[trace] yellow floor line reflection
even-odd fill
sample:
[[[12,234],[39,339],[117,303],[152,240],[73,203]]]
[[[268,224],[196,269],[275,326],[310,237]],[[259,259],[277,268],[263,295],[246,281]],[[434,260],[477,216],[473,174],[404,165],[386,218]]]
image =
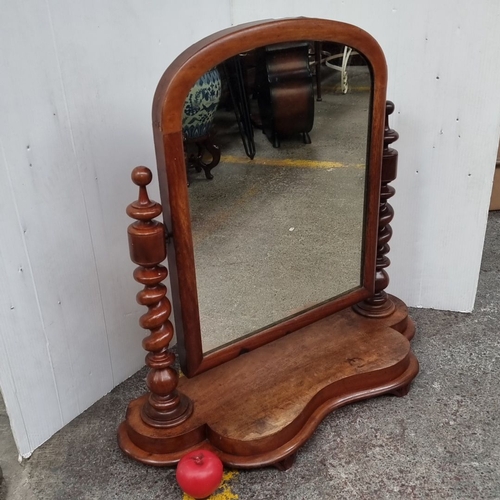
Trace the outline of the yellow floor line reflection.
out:
[[[367,92],[372,90],[370,86],[353,86],[349,85],[349,93]],[[326,90],[337,91],[342,88],[340,84],[337,85],[322,85],[321,88],[322,92]]]
[[[224,472],[221,484],[216,492],[207,498],[207,500],[238,500],[239,496],[231,491],[231,487],[229,483],[238,475],[238,471],[228,471]],[[194,500],[194,498],[184,493],[182,500]]]
[[[281,159],[268,159],[259,157],[252,160],[247,157],[228,155],[221,155],[221,162],[237,164],[248,164],[270,166],[295,167],[310,168],[338,168],[353,167],[360,168],[365,166],[361,164],[346,164],[339,162],[314,160],[296,159],[291,159],[287,158]]]

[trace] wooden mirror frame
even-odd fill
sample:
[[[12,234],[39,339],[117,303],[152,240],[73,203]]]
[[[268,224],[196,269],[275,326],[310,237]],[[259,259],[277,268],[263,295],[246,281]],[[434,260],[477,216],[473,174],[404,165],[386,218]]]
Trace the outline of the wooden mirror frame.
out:
[[[384,56],[377,42],[363,30],[348,24],[324,20],[299,18],[247,24],[219,32],[193,45],[172,63],[158,85],[153,104],[153,124],[162,206],[150,200],[146,191],[153,175],[147,167],[135,167],[131,178],[139,188],[139,198],[127,207],[127,214],[136,220],[128,229],[131,260],[138,265],[133,277],[145,287],[137,295],[137,301],[149,309],[140,319],[140,325],[151,332],[143,340],[149,372],[146,381],[149,392],[130,402],[125,419],[118,430],[118,442],[125,454],[146,464],[164,466],[176,464],[185,453],[198,448],[209,449],[216,453],[227,466],[245,468],[273,465],[281,469],[290,468],[298,450],[328,413],[346,404],[384,394],[405,395],[419,368],[409,342],[416,331],[404,302],[384,292],[390,280],[386,271],[394,211],[388,202],[395,192],[389,184],[396,178],[398,152],[389,146],[399,137],[389,126],[389,117],[395,106],[385,100],[387,74]],[[293,40],[317,40],[338,42],[354,48],[366,58],[372,74],[372,98],[363,253],[363,274],[360,288],[238,341],[225,348],[202,356],[194,260],[181,123],[184,101],[190,89],[202,74],[229,57],[256,47]],[[175,330],[169,319],[172,307],[163,283],[170,270],[181,365],[189,377],[180,378],[174,366],[175,354],[168,349]],[[169,270],[161,264],[169,253]],[[163,211],[165,224],[155,220]]]
[[[168,261],[173,299],[178,352],[182,371],[186,376],[191,377],[269,342],[367,298],[375,292],[375,266],[381,166],[382,161],[387,75],[386,62],[381,48],[371,36],[359,28],[343,23],[317,19],[300,18],[252,23],[223,30],[200,41],[183,52],[170,66],[161,78],[154,97],[153,110],[154,137],[164,221],[172,236],[168,252]],[[230,57],[265,45],[298,40],[315,40],[336,42],[352,47],[364,57],[369,67],[372,79],[371,108],[368,139],[365,195],[364,240],[362,250],[362,279],[359,287],[340,296],[326,301],[293,316],[260,329],[208,354],[203,353],[192,235],[182,131],[182,119],[185,100],[190,89],[203,74]]]

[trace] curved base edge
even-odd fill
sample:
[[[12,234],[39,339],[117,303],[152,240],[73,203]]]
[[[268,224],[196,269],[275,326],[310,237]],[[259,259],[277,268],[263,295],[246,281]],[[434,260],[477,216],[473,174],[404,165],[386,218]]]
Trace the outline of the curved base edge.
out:
[[[412,381],[419,372],[419,364],[414,354],[410,351],[408,365],[404,372],[394,379],[377,386],[371,387],[329,399],[317,407],[299,430],[289,441],[275,449],[267,452],[249,456],[240,456],[226,453],[217,448],[215,444],[208,441],[206,432],[198,432],[189,439],[179,438],[186,443],[179,445],[176,449],[166,453],[146,451],[136,444],[143,436],[137,436],[137,427],[133,423],[135,419],[134,413],[139,409],[138,404],[143,398],[133,401],[129,407],[127,418],[120,426],[118,432],[118,442],[121,449],[127,456],[145,464],[155,466],[173,466],[188,452],[195,449],[208,449],[217,454],[225,466],[242,469],[249,469],[270,466],[274,466],[281,470],[286,470],[292,466],[297,451],[310,437],[325,417],[336,409],[352,403],[386,394],[401,396],[406,394]],[[415,334],[412,320],[410,324],[403,333],[404,336]],[[177,440],[179,436],[171,438]],[[150,436],[144,436],[147,440]]]
[[[129,425],[125,419],[120,425],[118,429],[118,444],[123,453],[129,457],[146,465],[161,467],[168,466],[175,466],[182,457],[190,451],[202,448],[214,450],[205,440],[186,448],[179,448],[177,451],[169,453],[154,453],[146,451],[133,442],[129,428]]]
[[[380,386],[352,393],[339,398],[333,398],[325,402],[316,409],[301,429],[290,441],[275,450],[266,453],[253,456],[238,456],[227,454],[216,449],[212,450],[217,453],[225,465],[236,468],[248,469],[269,466],[274,466],[281,470],[286,470],[289,466],[283,468],[282,464],[287,464],[288,459],[293,457],[297,451],[311,436],[324,419],[327,416],[335,410],[349,404],[387,394],[398,395],[398,391],[402,389],[407,391],[412,381],[418,373],[419,365],[415,356],[410,352],[409,365],[405,372],[392,381]]]
[[[416,327],[414,322],[411,317],[407,316],[407,324],[405,330],[401,333],[410,341],[414,338],[416,331]]]

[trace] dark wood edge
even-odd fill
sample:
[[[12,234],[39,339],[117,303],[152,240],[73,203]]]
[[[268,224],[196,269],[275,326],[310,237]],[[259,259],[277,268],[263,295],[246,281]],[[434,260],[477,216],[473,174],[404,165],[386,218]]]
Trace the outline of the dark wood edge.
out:
[[[368,135],[367,154],[368,161],[366,173],[365,187],[364,226],[365,230],[363,234],[363,258],[362,281],[364,287],[370,290],[371,294],[375,293],[376,262],[378,234],[378,227],[383,151],[383,145],[385,118],[386,92],[386,85],[381,89],[377,88],[374,70],[371,66],[372,78],[371,107],[370,116],[371,128]]]
[[[374,72],[374,79],[385,89],[387,82],[387,67],[383,52],[377,41],[361,28],[345,23],[329,20],[309,18],[285,19],[260,21],[233,27],[215,33],[192,45],[177,57],[167,69],[160,80],[155,93],[153,104],[153,125],[160,128],[165,133],[180,132],[182,128],[182,115],[184,102],[190,89],[203,74],[226,59],[259,46],[297,40],[314,40],[331,41],[346,44],[362,54],[370,63]],[[384,115],[381,121],[383,126],[385,115],[385,96],[382,107]]]
[[[252,23],[227,29],[203,39],[186,50],[172,63],[162,77],[156,91],[153,104],[153,126],[161,197],[165,223],[173,238],[173,244],[168,251],[178,349],[182,370],[188,376],[192,376],[234,357],[236,349],[241,350],[236,343],[217,352],[204,356],[202,348],[194,257],[182,134],[182,114],[185,99],[189,90],[202,74],[229,57],[262,45],[302,39],[309,40],[315,39],[338,42],[351,46],[366,58],[372,73],[372,116],[370,132],[367,184],[367,197],[365,203],[365,232],[364,237],[362,289],[374,294],[376,249],[385,110],[387,75],[385,58],[379,45],[368,33],[352,25],[328,20],[299,18]],[[292,330],[289,326],[279,328],[272,326],[266,337],[266,330],[256,334],[258,344],[269,342],[282,334],[277,331],[293,331],[367,297],[348,294],[336,300],[339,305],[335,306],[333,300],[328,308],[321,305],[300,315],[300,320],[293,318],[291,322],[300,321],[300,325]],[[242,339],[246,345],[253,345],[249,339]]]

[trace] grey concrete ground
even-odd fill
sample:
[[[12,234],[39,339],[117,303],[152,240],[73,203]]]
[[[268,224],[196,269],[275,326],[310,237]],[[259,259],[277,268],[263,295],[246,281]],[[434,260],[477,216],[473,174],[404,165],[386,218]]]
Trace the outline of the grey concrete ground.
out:
[[[490,214],[475,311],[471,315],[430,310],[411,310],[418,327],[413,347],[422,369],[405,398],[382,397],[343,408],[328,416],[300,452],[295,466],[286,472],[269,469],[241,472],[232,479],[222,499],[304,499],[500,499],[500,431],[498,423],[500,408],[500,327],[500,212]],[[174,470],[146,467],[125,458],[116,445],[116,428],[123,417],[128,401],[143,392],[145,371],[141,371],[122,384],[59,432],[21,466],[17,464],[17,455],[6,433],[5,417],[1,412],[0,463],[4,473],[3,500],[46,499],[62,500],[75,499],[181,499],[182,495],[175,482]]]

